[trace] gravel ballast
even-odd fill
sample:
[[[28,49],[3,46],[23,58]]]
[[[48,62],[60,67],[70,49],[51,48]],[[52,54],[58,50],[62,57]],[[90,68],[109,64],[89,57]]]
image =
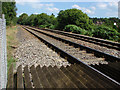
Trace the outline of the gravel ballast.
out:
[[[47,67],[51,65],[51,66],[55,66],[56,65],[59,69],[62,65],[63,66],[67,67],[66,66],[71,64],[69,63],[68,62],[68,61],[63,58],[60,57],[56,52],[49,48],[43,43],[28,32],[24,30],[19,27],[18,26],[18,30],[17,37],[20,43],[20,45],[15,49],[14,53],[14,57],[17,58],[18,61],[16,63],[16,69],[19,65],[23,65],[23,67],[27,65],[30,67],[30,66],[35,65],[35,66],[40,65],[41,67],[46,66],[47,66]]]
[[[73,38],[62,35],[54,33],[49,32],[44,30],[44,32],[55,36],[60,37],[64,39],[69,40],[76,43],[81,44],[81,45],[89,47],[97,50],[103,52],[114,56],[120,58],[120,51],[115,49],[108,48],[104,46],[99,45],[92,43],[81,40],[80,40]],[[38,28],[37,30],[39,30]]]

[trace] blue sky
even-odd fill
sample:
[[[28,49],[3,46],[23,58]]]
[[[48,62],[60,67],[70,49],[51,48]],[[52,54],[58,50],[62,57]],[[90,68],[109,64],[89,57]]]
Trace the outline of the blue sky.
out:
[[[81,10],[85,13],[87,13],[89,17],[118,17],[118,3],[116,2],[17,2],[17,4],[16,5],[18,10],[17,11],[17,16],[21,15],[23,13],[27,13],[28,15],[33,14],[47,13],[47,14],[51,15],[53,12],[57,17],[57,13],[58,14],[60,10],[70,9],[72,8],[76,8]]]

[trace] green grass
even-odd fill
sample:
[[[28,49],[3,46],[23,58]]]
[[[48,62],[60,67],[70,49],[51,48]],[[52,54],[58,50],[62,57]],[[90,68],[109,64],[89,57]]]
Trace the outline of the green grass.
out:
[[[11,26],[13,27],[7,27],[7,67],[9,70],[10,65],[13,64],[15,68],[16,64],[17,58],[16,60],[13,56],[14,48],[10,47],[13,46],[17,46],[18,44],[18,42],[16,38],[17,28],[16,26]]]
[[[15,57],[11,56],[10,57],[7,61],[8,61],[7,64],[8,69],[7,67],[8,70],[11,64],[13,64],[15,69],[16,64],[16,60],[18,60],[13,58]]]

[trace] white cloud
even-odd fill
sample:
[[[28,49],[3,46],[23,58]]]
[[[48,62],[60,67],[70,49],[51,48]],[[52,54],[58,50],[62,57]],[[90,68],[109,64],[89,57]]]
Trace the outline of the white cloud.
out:
[[[98,3],[97,6],[102,9],[103,9],[107,8],[107,4],[105,3]]]
[[[109,9],[118,8],[118,2],[109,2],[107,3],[98,3],[97,6],[102,9]]]
[[[23,2],[40,2],[40,0],[14,0],[18,3]]]
[[[18,2],[118,2],[120,0],[15,0]]]
[[[44,4],[38,3],[34,3],[30,5],[32,6],[32,8],[38,9],[42,9],[43,10],[49,14],[53,13],[57,14],[59,11],[59,9],[53,6],[55,5],[51,3],[49,4]]]
[[[75,5],[72,6],[72,8],[81,9],[81,7],[75,4]]]
[[[91,7],[91,9],[85,8],[86,7],[81,7],[78,5],[75,4],[71,7],[74,8],[79,9],[88,14],[94,14],[96,9],[95,7]]]
[[[119,7],[118,6],[118,2],[109,2],[109,6]]]
[[[40,9],[44,7],[47,8],[45,7],[49,8],[47,7],[53,7],[55,5],[51,4],[40,4],[34,3],[31,5],[33,8]]]
[[[102,9],[107,12],[104,13],[104,16],[109,17],[117,17],[118,15],[118,2],[104,2],[106,3],[102,2],[103,3],[100,2],[98,3],[97,3],[96,7],[99,7],[97,9]],[[99,11],[103,12],[101,10]]]
[[[41,1],[39,0],[15,0],[17,4],[21,5],[25,5],[25,3],[32,2],[33,3]]]
[[[56,13],[59,13],[59,9],[57,8],[52,8],[49,7],[47,8],[48,12]]]
[[[94,11],[93,11],[89,9],[84,9],[84,12],[90,14],[94,14]]]
[[[36,14],[36,15],[40,13],[34,13],[32,14]]]
[[[96,10],[96,7],[92,6],[91,8],[92,10]]]

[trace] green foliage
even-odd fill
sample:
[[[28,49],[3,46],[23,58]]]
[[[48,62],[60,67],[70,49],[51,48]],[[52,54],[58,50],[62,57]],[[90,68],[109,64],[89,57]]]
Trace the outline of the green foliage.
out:
[[[23,13],[23,14],[19,16],[18,22],[19,24],[26,25],[27,19],[28,19],[28,15],[25,13]]]
[[[28,17],[28,16],[26,16],[26,19],[23,19],[26,20],[25,22],[25,24],[30,25],[30,26],[35,26],[37,23],[36,22],[37,15],[33,14]],[[27,19],[27,20],[26,20]]]
[[[14,21],[14,20],[16,17],[16,10],[17,12],[16,3],[14,2],[3,2],[2,5],[2,13],[5,14],[6,21],[7,25],[10,25],[15,24]]]
[[[42,28],[46,28],[46,25],[41,25],[38,27]]]
[[[49,15],[48,15],[44,13],[37,15],[37,19],[38,21],[37,20],[38,23],[36,24],[41,25],[47,25],[51,22],[50,21]]]
[[[80,10],[76,9],[66,9],[68,10],[60,11],[57,18],[52,14],[53,15],[48,15],[44,13],[38,14],[37,15],[33,14],[29,16],[25,13],[19,16],[18,21],[19,24],[26,25],[34,26],[42,28],[59,29],[63,30],[63,29],[68,32],[72,32],[74,33],[81,34],[85,35],[92,36],[100,38],[107,39],[115,41],[120,41],[120,24],[119,26],[120,20],[116,18],[92,18],[88,19],[90,18],[84,13]],[[102,26],[101,24],[96,25],[96,22],[102,22]],[[116,22],[118,26],[114,26],[114,22]],[[94,21],[94,25],[93,23]]]
[[[53,29],[57,28],[56,27],[55,25],[52,25],[48,28]]]
[[[88,18],[87,14],[83,13],[81,10],[75,9],[68,9],[64,11],[62,10],[60,11],[57,18],[58,20],[58,27],[59,29],[63,29],[66,25],[70,25],[71,24],[76,25],[82,28],[83,29],[89,30],[90,29],[90,25],[92,25],[93,24],[91,20],[89,20],[89,16]]]
[[[101,25],[103,26],[96,26],[92,29],[90,30],[86,30],[79,27],[75,25],[66,25],[64,29],[64,31],[71,32],[75,33],[80,34],[91,36],[98,37],[96,38],[101,38],[111,40],[120,42],[120,33],[115,30],[115,29],[105,26]]]
[[[82,29],[79,27],[75,25],[66,25],[64,29],[65,31],[70,32],[76,33],[79,34],[86,34],[88,32],[86,30]]]
[[[119,41],[120,37],[120,33],[115,30],[115,29],[105,26],[99,26],[97,27],[96,27],[93,33],[93,36],[96,37],[106,39],[117,41]]]
[[[91,36],[92,38],[94,30],[95,29],[90,29],[92,30],[88,30],[85,35]]]
[[[57,24],[57,20],[53,14],[52,15],[48,15],[44,13],[39,14],[35,15],[37,14],[33,14],[29,16],[25,13],[23,13],[23,14],[19,16],[18,23],[24,25],[37,26],[43,28],[52,28],[54,29],[56,25]],[[53,27],[53,26],[54,26],[54,27]]]
[[[111,18],[90,18],[93,22],[95,24],[102,25],[100,24],[97,23],[103,23],[101,24],[104,25],[108,27],[113,28],[119,32],[120,28],[119,29],[120,24],[119,26],[120,23],[120,19],[118,18],[113,17]],[[115,26],[114,23],[118,24]]]

